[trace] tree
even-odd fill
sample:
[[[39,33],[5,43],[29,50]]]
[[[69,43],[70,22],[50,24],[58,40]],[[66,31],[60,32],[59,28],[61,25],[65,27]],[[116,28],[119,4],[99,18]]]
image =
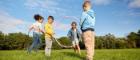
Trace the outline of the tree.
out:
[[[128,47],[127,42],[128,41],[124,38],[116,38],[116,40],[115,45],[117,49],[121,49],[126,48]]]
[[[114,36],[113,34],[109,33],[103,36],[96,36],[95,39],[95,48],[100,49],[107,49],[105,48],[110,49],[118,48],[116,49],[121,48],[121,49],[124,48],[140,48],[140,30],[137,31],[139,32],[131,32],[125,37],[123,37],[119,38]],[[32,41],[32,37],[29,36],[25,34],[20,32],[16,33],[13,33],[5,34],[0,31],[0,50],[5,50],[20,49],[25,49],[31,45]],[[64,37],[66,36],[62,37],[56,39],[63,45],[70,46],[73,44],[71,44],[71,40],[70,40],[66,37]],[[57,44],[55,40],[53,40],[53,43],[52,48],[55,49],[61,49],[61,47]],[[45,39],[44,35],[41,36],[42,44],[40,48],[40,49],[44,49],[45,45]],[[85,47],[83,42],[80,42],[80,44],[79,42],[80,48],[84,49]]]
[[[139,49],[140,47],[140,30],[138,30],[137,34],[136,45]]]
[[[130,44],[132,48],[135,48],[136,46],[136,41],[138,37],[137,34],[138,33],[132,32],[127,36],[128,43]]]
[[[108,47],[108,49],[111,48],[115,48],[115,36],[114,35],[109,33],[110,34],[108,34],[104,36],[105,38],[104,37],[105,41],[105,45],[107,49]]]
[[[4,34],[0,31],[0,50],[4,48],[4,44],[3,44],[5,40],[5,38]]]

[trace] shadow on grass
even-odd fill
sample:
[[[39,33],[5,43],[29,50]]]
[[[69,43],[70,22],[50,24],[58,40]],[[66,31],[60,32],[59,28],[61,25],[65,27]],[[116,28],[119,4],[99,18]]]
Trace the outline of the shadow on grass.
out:
[[[75,57],[80,59],[81,60],[85,59],[83,58],[85,57],[81,57],[83,56],[73,52],[62,52],[63,54],[71,57]]]

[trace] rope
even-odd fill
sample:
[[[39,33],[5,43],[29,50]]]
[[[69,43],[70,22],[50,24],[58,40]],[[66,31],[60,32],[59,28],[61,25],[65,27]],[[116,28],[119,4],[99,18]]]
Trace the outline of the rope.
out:
[[[53,37],[52,39],[56,41],[59,46],[63,48],[72,48],[72,46],[70,46],[62,45],[57,39]],[[28,31],[28,35],[29,37],[29,33]]]
[[[60,47],[65,48],[72,48],[72,46],[70,46],[62,45],[57,39],[53,37],[53,41],[54,39]]]

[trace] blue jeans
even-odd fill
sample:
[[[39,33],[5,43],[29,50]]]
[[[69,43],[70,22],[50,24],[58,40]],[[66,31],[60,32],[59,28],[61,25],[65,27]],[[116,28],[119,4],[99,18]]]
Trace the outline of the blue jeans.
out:
[[[31,53],[31,51],[34,47],[34,49],[37,53],[37,51],[41,43],[41,39],[40,38],[41,34],[34,32],[33,33],[33,41],[31,46],[29,47],[28,52],[29,53]]]

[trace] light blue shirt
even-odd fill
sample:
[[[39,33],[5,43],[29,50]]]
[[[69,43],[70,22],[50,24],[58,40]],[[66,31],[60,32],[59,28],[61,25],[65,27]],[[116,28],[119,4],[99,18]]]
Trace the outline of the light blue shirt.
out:
[[[95,14],[93,10],[91,10],[87,11],[85,13],[85,10],[82,14],[80,21],[80,25],[82,30],[84,30],[88,28],[93,28],[94,30],[95,20],[95,15],[93,14]]]
[[[71,29],[70,29],[67,35],[70,39],[71,40],[76,40],[76,39],[80,40],[81,39],[81,35],[79,31],[78,30],[77,28],[76,31],[74,31]]]

